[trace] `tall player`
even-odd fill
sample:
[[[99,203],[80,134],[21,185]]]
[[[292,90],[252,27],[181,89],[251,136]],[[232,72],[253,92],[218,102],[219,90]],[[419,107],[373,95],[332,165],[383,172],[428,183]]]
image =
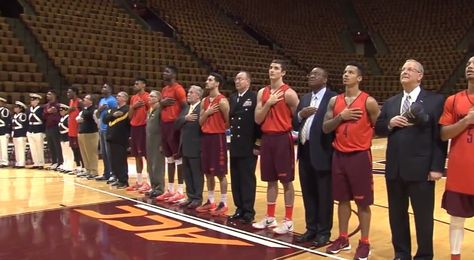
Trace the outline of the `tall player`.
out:
[[[169,202],[177,202],[185,198],[183,187],[184,179],[182,169],[182,159],[179,150],[180,129],[175,129],[174,124],[183,109],[187,107],[186,97],[186,93],[183,87],[176,81],[177,73],[177,68],[173,66],[167,66],[163,71],[162,76],[165,86],[162,90],[162,99],[160,103],[161,107],[161,122],[160,122],[162,133],[162,149],[167,162],[168,180],[168,186],[167,191],[158,197],[157,200],[165,200]],[[176,194],[174,191],[174,183],[175,169],[176,167],[178,178],[178,188]]]
[[[261,180],[267,182],[267,207],[266,216],[260,221],[253,224],[253,228],[260,229],[272,227],[274,232],[278,234],[283,234],[293,231],[293,223],[292,218],[294,199],[294,189],[293,185],[294,175],[294,144],[291,132],[293,115],[299,102],[296,92],[283,82],[283,78],[286,74],[287,68],[286,62],[279,60],[273,60],[269,67],[269,76],[271,84],[260,90],[257,95],[257,105],[255,111],[255,119],[256,123],[261,125],[262,136],[260,152],[261,160]],[[284,190],[285,212],[285,217],[282,223],[278,226],[275,216],[276,201],[278,193],[278,180],[282,183]]]
[[[372,169],[371,142],[374,131],[373,127],[380,112],[377,102],[365,92],[361,91],[359,87],[363,77],[363,66],[356,62],[348,62],[343,73],[343,83],[345,87],[345,92],[330,99],[323,127],[324,134],[335,131],[335,138],[333,142],[334,151],[332,163],[333,191],[333,199],[338,201],[339,237],[327,248],[327,252],[335,254],[342,250],[349,250],[351,246],[348,239],[348,224],[351,213],[351,206],[350,201],[354,200],[357,206],[359,221],[361,229],[361,238],[354,259],[362,259],[367,258],[370,252],[369,231],[371,215],[370,206],[373,202],[373,182]]]
[[[464,223],[466,218],[470,218],[474,216],[474,188],[472,185],[474,182],[474,162],[470,157],[474,151],[473,139],[474,127],[474,56],[468,60],[465,70],[465,75],[468,82],[467,90],[463,90],[451,96],[446,100],[443,113],[440,119],[441,129],[441,139],[444,140],[452,139],[449,155],[446,188],[442,202],[442,207],[451,215],[450,226],[450,237],[451,259],[460,259],[462,241],[464,236]]]
[[[209,92],[209,96],[205,98],[201,103],[201,108],[199,120],[203,134],[201,138],[201,165],[202,171],[206,176],[208,192],[208,201],[203,205],[196,208],[196,211],[203,213],[210,213],[215,216],[224,216],[228,210],[227,201],[227,187],[228,185],[226,176],[227,172],[227,148],[225,132],[229,124],[229,104],[226,98],[219,92],[219,88],[223,87],[224,81],[221,75],[212,72],[208,77],[206,83],[206,88]],[[220,183],[221,199],[220,203],[216,206],[214,199],[215,185],[215,181],[214,177],[218,178]]]

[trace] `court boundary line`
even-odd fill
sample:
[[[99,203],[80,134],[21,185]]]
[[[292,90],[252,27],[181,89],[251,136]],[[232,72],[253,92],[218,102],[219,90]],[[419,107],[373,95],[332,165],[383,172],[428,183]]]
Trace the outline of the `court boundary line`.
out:
[[[193,216],[178,212],[155,205],[154,205],[134,199],[118,194],[102,190],[79,183],[72,181],[75,185],[102,193],[117,197],[125,200],[137,203],[137,204],[169,212],[170,214],[174,214],[178,216],[190,218],[213,226],[222,228],[226,229],[249,236],[257,238],[296,249],[298,249],[310,253],[333,259],[346,260],[346,258],[321,252],[317,250],[312,249],[296,245],[286,242],[256,234],[246,231],[213,222]],[[69,182],[71,181],[65,180],[63,182]]]

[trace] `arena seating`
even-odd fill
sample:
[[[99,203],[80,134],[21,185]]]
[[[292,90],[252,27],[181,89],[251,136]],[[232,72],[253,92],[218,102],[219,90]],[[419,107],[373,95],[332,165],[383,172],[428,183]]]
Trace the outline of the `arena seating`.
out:
[[[23,15],[22,18],[40,41],[42,46],[54,63],[65,77],[68,83],[79,87],[84,91],[90,93],[99,92],[101,85],[107,82],[115,87],[115,91],[126,90],[130,92],[133,81],[136,77],[145,77],[149,82],[148,87],[161,87],[161,73],[165,65],[176,65],[179,69],[178,80],[186,86],[193,84],[202,84],[206,79],[207,70],[200,67],[193,57],[171,40],[160,33],[147,31],[143,29],[111,0],[103,0],[99,1],[91,0],[82,1],[64,0],[58,1],[32,0],[30,1],[36,12],[37,16]]]
[[[379,1],[362,0],[353,2],[357,13],[369,30],[377,32],[382,36],[390,51],[389,54],[376,56],[377,60],[384,72],[385,76],[395,76],[399,74],[400,67],[406,59],[411,58],[418,60],[424,65],[425,73],[423,84],[427,89],[438,90],[448,79],[464,56],[463,50],[457,50],[456,46],[464,36],[474,21],[473,17],[467,14],[474,10],[471,2],[463,0],[445,1],[412,1],[406,0],[396,1],[383,0]],[[381,79],[381,83],[392,94],[400,89],[399,84],[391,80]]]
[[[381,102],[401,89],[398,78],[400,67],[407,58],[415,58],[425,65],[425,77],[423,83],[426,88],[436,90],[448,79],[455,67],[464,55],[462,51],[456,50],[456,45],[462,38],[473,23],[474,18],[466,14],[473,10],[472,4],[467,0],[445,1],[432,1],[426,0],[413,2],[408,0],[398,1],[383,0],[379,1],[362,0],[352,1],[362,22],[369,30],[378,32],[385,41],[389,49],[389,54],[376,56],[377,61],[382,70],[383,75],[373,75],[369,72],[363,83],[365,89]],[[324,66],[329,70],[331,82],[336,86],[340,84],[340,77],[344,62],[351,60],[357,60],[365,64],[363,57],[353,54],[344,53],[337,34],[348,27],[344,22],[339,1],[308,1],[301,5],[289,0],[275,1],[229,0],[214,1],[228,12],[240,17],[247,23],[260,30],[276,41],[282,44],[287,54],[294,57],[307,67],[318,65]]]
[[[221,14],[215,5],[206,0],[196,0],[192,1],[182,0],[166,1],[168,0],[149,0],[148,4],[159,11],[161,17],[174,27],[178,31],[180,39],[186,44],[192,47],[195,52],[202,58],[211,63],[211,65],[225,76],[232,79],[239,70],[245,70],[251,73],[254,88],[258,88],[269,83],[268,78],[268,67],[272,59],[280,58],[287,59],[275,51],[266,46],[259,45],[255,40],[249,37],[243,30]],[[303,92],[306,88],[305,77],[307,72],[290,63],[285,81],[299,92]]]
[[[244,0],[220,0],[215,2],[228,12],[243,19],[245,23],[255,28],[281,45],[285,53],[301,63],[307,70],[311,70],[314,66],[318,65],[327,69],[330,75],[329,80],[330,84],[340,89],[342,85],[342,73],[345,63],[349,61],[359,61],[368,69],[367,63],[361,55],[345,53],[337,34],[347,27],[336,3],[338,1],[307,1],[303,4],[298,4],[293,0],[272,1],[266,0],[262,1]]]
[[[28,92],[43,92],[48,88],[48,84],[44,80],[43,74],[39,72],[37,65],[33,62],[31,57],[25,50],[20,41],[16,38],[9,25],[2,16],[0,19],[0,96],[7,98],[8,103],[19,100],[23,102],[29,100],[27,96]]]
[[[329,83],[337,89],[342,87],[341,77],[345,62],[355,60],[363,63],[368,70],[362,86],[380,102],[400,91],[399,68],[407,58],[415,58],[425,65],[425,77],[422,84],[428,89],[437,90],[446,82],[465,55],[464,50],[458,50],[457,46],[474,22],[474,17],[468,15],[474,8],[468,0],[438,1],[421,0],[414,2],[408,0],[394,1],[385,0],[375,1],[365,0],[353,1],[354,8],[362,23],[369,31],[378,33],[387,45],[389,53],[375,56],[383,75],[375,75],[370,71],[367,60],[363,56],[346,52],[341,42],[340,33],[349,28],[342,12],[342,1],[306,1],[297,3],[291,0],[272,1],[232,0],[202,0],[188,1],[146,0],[147,6],[154,8],[161,17],[176,29],[178,39],[171,39],[158,32],[151,32],[144,29],[112,0],[61,0],[57,1],[39,0],[28,0],[37,15],[22,15],[23,20],[38,39],[42,47],[66,79],[67,83],[79,86],[86,92],[98,92],[100,86],[105,82],[129,91],[135,77],[142,76],[150,80],[150,87],[161,87],[161,71],[165,65],[174,64],[179,68],[178,80],[186,86],[197,83],[203,85],[209,71],[175,40],[181,42],[203,61],[230,80],[240,69],[252,72],[254,89],[268,84],[268,64],[272,59],[281,58],[291,60],[285,80],[301,94],[307,92],[305,75],[314,66],[322,66],[330,72]],[[0,22],[0,91],[9,93],[9,98],[23,100],[20,92],[33,91],[44,91],[47,86],[43,76],[1,17]],[[261,45],[224,14],[242,18],[244,22],[272,40],[279,46],[277,50]],[[465,88],[465,81],[461,78],[453,89]],[[230,92],[234,88],[230,84],[224,92]]]

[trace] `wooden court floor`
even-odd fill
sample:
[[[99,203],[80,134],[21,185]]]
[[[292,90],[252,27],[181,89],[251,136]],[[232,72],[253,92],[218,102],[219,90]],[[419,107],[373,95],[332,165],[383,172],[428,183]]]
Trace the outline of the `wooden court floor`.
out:
[[[19,218],[26,215],[52,211],[67,208],[87,209],[88,205],[121,203],[126,198],[140,199],[140,194],[115,189],[102,182],[90,181],[50,171],[15,169],[0,169],[0,227],[8,226],[8,219],[14,217]],[[389,228],[386,192],[384,176],[380,174],[374,174],[375,203],[372,207],[372,223],[370,232],[371,252],[370,259],[393,259],[393,253]],[[449,217],[440,206],[445,182],[442,178],[436,185],[435,220],[434,239],[435,259],[449,259]],[[299,180],[297,176],[295,183],[296,196],[294,213],[295,235],[305,232],[304,211]],[[462,253],[464,259],[474,259],[474,248],[471,243],[474,239],[474,219],[467,219],[465,226],[465,234]],[[318,259],[323,257],[297,248],[291,251],[285,251],[280,254],[264,254],[262,258],[267,259],[285,258],[298,259]],[[372,147],[374,170],[383,169],[384,165],[378,162],[385,161],[386,139],[375,139]],[[257,214],[256,220],[264,216],[266,207],[266,184],[258,180],[257,186],[256,207]],[[357,246],[359,234],[355,234],[350,239],[352,246],[352,251],[341,253],[337,256],[347,259],[351,259]],[[282,190],[280,189],[276,213],[279,220],[283,217],[284,212]],[[0,258],[5,259],[1,254],[7,252],[5,247],[1,246],[10,238],[0,235]],[[350,231],[357,230],[357,216],[353,213],[350,223]],[[416,249],[413,216],[411,216],[413,255]],[[335,216],[331,239],[335,239],[338,233],[338,224]],[[293,243],[292,235],[286,235],[275,239]],[[134,169],[134,160],[129,158],[130,170]],[[230,214],[234,211],[231,198],[229,198]],[[230,247],[220,245],[225,253]],[[324,248],[310,248],[324,253]],[[129,257],[122,256],[114,259],[129,259]],[[23,250],[28,250],[28,245],[24,245]],[[240,259],[235,254],[230,258]],[[246,249],[240,249],[243,254]],[[220,223],[226,224],[224,219]],[[205,254],[201,258],[207,258]],[[249,230],[248,226],[243,228]]]

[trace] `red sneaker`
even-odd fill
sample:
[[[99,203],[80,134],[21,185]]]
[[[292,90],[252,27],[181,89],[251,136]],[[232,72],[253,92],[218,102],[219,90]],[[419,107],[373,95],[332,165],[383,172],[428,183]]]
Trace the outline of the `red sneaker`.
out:
[[[348,238],[342,237],[341,236],[335,240],[328,248],[327,246],[326,252],[330,254],[336,254],[340,252],[340,251],[349,250],[351,249],[351,244],[350,246]]]
[[[170,203],[178,203],[184,200],[185,199],[185,195],[183,193],[177,192],[172,196],[173,197],[168,198],[167,202]]]
[[[126,191],[136,191],[144,184],[138,184],[138,182],[135,183],[135,184],[126,188]]]
[[[211,203],[208,199],[207,202],[204,204],[196,208],[196,211],[202,213],[207,213],[216,209],[216,205],[215,203]]]
[[[144,182],[140,188],[138,190],[139,193],[142,194],[151,190],[151,186],[146,182]]]
[[[213,210],[210,211],[211,215],[214,216],[226,216],[227,211],[228,213],[228,208],[226,204],[222,202],[220,202],[217,207]]]
[[[167,190],[166,192],[156,198],[157,201],[167,201],[168,199],[169,198],[173,196],[174,194]]]
[[[354,258],[354,259],[359,260],[367,260],[371,252],[370,251],[370,244],[359,241],[359,244],[356,250],[356,252]]]

